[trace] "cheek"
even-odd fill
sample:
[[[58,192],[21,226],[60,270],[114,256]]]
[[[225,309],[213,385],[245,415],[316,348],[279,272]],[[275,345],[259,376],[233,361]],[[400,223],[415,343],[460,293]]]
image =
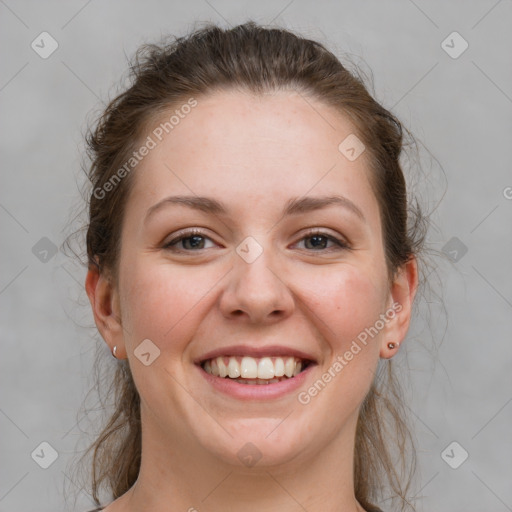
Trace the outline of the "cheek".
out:
[[[379,280],[375,274],[354,266],[347,266],[335,273],[330,272],[324,279],[316,279],[309,284],[310,306],[315,314],[321,320],[316,324],[326,326],[324,333],[330,343],[333,350],[337,351],[342,349],[360,334],[364,329],[374,325],[383,311],[385,291],[382,284],[383,280]]]
[[[314,424],[321,423],[325,435],[335,437],[341,423],[359,406],[368,392],[373,379],[379,356],[378,335],[371,337],[365,330],[371,329],[379,320],[385,306],[385,280],[380,278],[380,273],[354,266],[347,266],[325,279],[315,280],[311,292],[314,298],[310,303],[312,311],[320,320],[315,322],[329,346],[329,353],[321,368],[321,373],[311,387],[302,389],[298,397],[298,403],[315,408],[315,414],[308,414]]]
[[[147,338],[151,340],[162,350],[169,352],[181,352],[197,326],[197,316],[201,310],[201,301],[213,288],[219,277],[196,267],[187,270],[172,268],[168,265],[145,264],[142,260],[125,266],[124,282],[128,284],[125,290],[121,289],[122,300],[121,305],[122,317],[125,327],[125,333],[129,338],[128,343],[134,349],[138,343]]]
[[[182,351],[198,326],[203,307],[210,303],[207,298],[210,293],[215,293],[215,286],[218,281],[218,274],[206,268],[192,267],[178,270],[169,266],[145,264],[141,261],[127,264],[122,274],[124,282],[129,284],[122,294],[121,311],[126,333],[131,337],[129,343],[133,348],[144,339],[148,338],[167,351]],[[323,275],[316,274],[315,278],[295,279],[293,287],[313,313],[312,321],[330,343],[334,350],[340,349],[365,329],[373,325],[382,312],[384,292],[380,279],[373,273],[359,267],[348,265],[336,272],[330,270]]]

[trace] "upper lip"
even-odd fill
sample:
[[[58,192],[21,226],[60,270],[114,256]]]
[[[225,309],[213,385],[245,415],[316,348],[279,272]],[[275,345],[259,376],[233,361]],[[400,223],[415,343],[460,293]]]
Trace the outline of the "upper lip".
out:
[[[290,356],[313,362],[316,362],[315,357],[297,349],[289,347],[273,345],[269,346],[262,346],[233,345],[219,348],[206,353],[195,359],[194,364],[200,364],[207,360],[222,356],[247,356],[255,358],[259,358],[267,356],[269,357]]]

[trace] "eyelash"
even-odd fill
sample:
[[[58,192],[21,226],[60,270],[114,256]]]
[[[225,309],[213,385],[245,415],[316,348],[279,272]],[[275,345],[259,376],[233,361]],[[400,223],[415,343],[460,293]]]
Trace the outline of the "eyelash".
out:
[[[193,229],[184,232],[164,245],[163,248],[174,252],[183,252],[187,253],[196,252],[207,249],[192,250],[176,249],[173,247],[182,241],[195,236],[199,236],[203,238],[211,240],[205,233],[197,229]],[[320,236],[334,243],[338,246],[338,250],[350,250],[350,247],[348,243],[329,234],[320,230],[313,230],[306,233],[299,241],[316,236]],[[308,250],[310,252],[332,252],[333,248],[330,249]]]

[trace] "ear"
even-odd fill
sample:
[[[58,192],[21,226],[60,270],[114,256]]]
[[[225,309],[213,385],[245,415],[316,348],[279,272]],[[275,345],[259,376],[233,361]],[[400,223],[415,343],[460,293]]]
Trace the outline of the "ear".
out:
[[[126,358],[126,352],[121,321],[119,302],[119,295],[117,289],[113,284],[111,278],[100,271],[98,267],[90,264],[85,281],[85,288],[90,301],[96,325],[100,333],[112,351],[114,346],[117,346],[116,352],[118,359]]]
[[[417,261],[413,255],[398,271],[391,286],[388,310],[395,313],[393,317],[389,315],[385,330],[381,340],[380,355],[381,358],[388,359],[395,355],[398,347],[405,338],[409,327],[414,299],[417,291],[418,284]],[[388,343],[393,343],[396,348],[392,349],[388,348]]]

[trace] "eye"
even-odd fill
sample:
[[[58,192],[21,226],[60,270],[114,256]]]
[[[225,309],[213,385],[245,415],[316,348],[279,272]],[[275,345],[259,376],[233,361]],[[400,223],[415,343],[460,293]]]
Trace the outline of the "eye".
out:
[[[330,249],[325,246],[330,242],[334,244],[334,250],[343,250],[350,249],[349,245],[344,241],[336,237],[325,232],[316,230],[317,231],[312,231],[302,238],[299,242],[305,241],[305,248],[314,250],[312,252],[328,251],[333,250],[332,245]],[[309,239],[310,243],[307,242]]]
[[[208,247],[205,245],[207,240],[213,243],[212,239],[199,229],[192,229],[194,230],[183,231],[164,245],[162,248],[176,252],[196,252],[213,247],[213,246]],[[315,252],[338,250],[347,250],[351,247],[344,241],[323,231],[316,230],[308,233],[299,242],[305,241],[305,249]],[[329,243],[334,244],[330,247],[326,247]]]
[[[213,241],[200,230],[195,229],[193,230],[185,231],[165,244],[163,248],[173,251],[180,252],[195,252],[198,250],[206,249],[210,247],[205,247],[205,241],[208,240]],[[179,247],[180,243],[182,247]]]

